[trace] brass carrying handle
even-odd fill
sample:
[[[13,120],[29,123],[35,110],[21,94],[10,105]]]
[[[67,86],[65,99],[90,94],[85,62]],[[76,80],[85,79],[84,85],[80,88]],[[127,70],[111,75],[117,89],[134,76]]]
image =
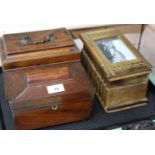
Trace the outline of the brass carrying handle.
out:
[[[30,36],[26,36],[22,37],[20,41],[22,45],[26,45],[39,44],[43,44],[47,42],[55,40],[55,35],[53,34],[49,34],[42,40],[34,40],[36,41],[31,40]]]

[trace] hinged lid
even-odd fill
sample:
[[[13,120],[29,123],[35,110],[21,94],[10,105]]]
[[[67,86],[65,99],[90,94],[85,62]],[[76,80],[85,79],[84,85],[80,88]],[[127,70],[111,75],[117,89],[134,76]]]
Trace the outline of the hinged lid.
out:
[[[45,50],[50,49],[61,47],[73,46],[74,44],[72,39],[68,33],[66,29],[62,28],[60,29],[50,30],[34,32],[21,33],[13,34],[7,34],[3,36],[5,50],[7,54],[8,55],[17,54],[41,50]]]
[[[96,66],[105,76],[109,81],[114,81],[126,78],[143,75],[149,73],[151,69],[151,66],[144,58],[136,49],[125,37],[120,31],[112,29],[105,29],[103,30],[83,33],[82,32],[81,37],[84,43],[84,49],[88,54],[97,66]]]
[[[56,62],[72,60],[73,59],[77,59],[80,55],[78,50],[75,45],[73,40],[68,31],[64,28],[60,28],[60,29],[47,30],[43,31],[30,32],[24,33],[10,34],[6,34],[3,36],[1,45],[3,49],[3,51],[1,51],[2,59],[2,64],[4,69],[9,69],[19,67],[23,67],[37,64],[52,63]]]

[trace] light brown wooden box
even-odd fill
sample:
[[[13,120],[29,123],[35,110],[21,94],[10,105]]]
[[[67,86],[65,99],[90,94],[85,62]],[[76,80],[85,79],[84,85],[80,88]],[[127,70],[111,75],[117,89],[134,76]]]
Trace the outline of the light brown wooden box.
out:
[[[82,52],[82,61],[84,65],[96,88],[96,93],[106,112],[113,112],[131,108],[139,106],[146,105],[147,101],[147,97],[146,97],[148,81],[148,76],[150,72],[151,66],[128,40],[124,36],[120,31],[112,29],[108,29],[106,30],[102,30],[89,32],[81,34],[81,38],[84,43],[84,48]],[[107,58],[102,52],[102,51],[96,43],[96,41],[117,37],[131,52],[134,57],[134,59],[123,61],[112,63]]]

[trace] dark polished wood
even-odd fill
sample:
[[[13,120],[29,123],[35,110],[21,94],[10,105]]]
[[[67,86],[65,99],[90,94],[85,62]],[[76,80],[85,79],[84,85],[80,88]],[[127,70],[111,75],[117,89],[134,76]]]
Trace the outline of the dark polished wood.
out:
[[[1,41],[1,47],[4,52],[1,53],[2,61],[2,65],[4,69],[11,69],[15,68],[31,66],[34,65],[47,64],[59,62],[75,60],[79,58],[80,58],[80,54],[76,46],[75,45],[73,40],[69,33],[65,28],[61,28],[61,29],[48,30],[44,31],[30,32],[25,33],[9,34],[4,35]],[[21,43],[21,39],[25,37],[28,37],[36,43],[32,44],[23,44]],[[46,36],[51,34],[55,35],[54,36],[53,40],[45,42],[39,42],[46,38]]]
[[[68,122],[76,121],[88,118],[92,109],[92,97],[93,93],[91,91],[90,83],[84,70],[79,61],[73,61],[75,62],[70,62],[59,64],[53,64],[45,66],[37,66],[13,70],[9,70],[4,72],[4,76],[8,98],[15,122],[17,129],[32,129],[44,127],[54,125],[60,124]],[[64,84],[65,91],[58,93],[49,94],[47,90],[47,86],[57,85],[55,84]],[[61,74],[56,74],[55,69],[57,69],[57,72],[62,71]],[[57,107],[57,109],[53,111],[52,107]],[[51,75],[46,74],[47,69]],[[32,73],[36,74],[34,77]],[[38,80],[36,76],[36,75],[38,75]],[[45,72],[45,74],[40,74]]]
[[[73,40],[69,34],[66,29],[58,29],[52,30],[38,32],[15,34],[4,35],[3,40],[1,43],[2,64],[4,73],[3,74],[5,82],[6,96],[10,106],[15,123],[16,129],[33,129],[46,127],[65,123],[83,120],[88,118],[92,110],[94,90],[84,69],[81,64],[80,59],[80,53],[75,45]],[[54,86],[60,84],[65,88],[59,92],[50,92],[48,89],[49,86]],[[25,46],[25,39],[24,41],[24,45],[21,45],[20,39],[24,36],[29,36],[31,39],[27,41]],[[54,40],[50,41],[45,37],[49,34],[54,34]]]

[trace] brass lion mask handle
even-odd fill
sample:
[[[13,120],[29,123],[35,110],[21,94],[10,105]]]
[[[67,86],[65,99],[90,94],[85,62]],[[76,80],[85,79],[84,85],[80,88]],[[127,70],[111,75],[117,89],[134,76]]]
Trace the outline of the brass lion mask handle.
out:
[[[55,40],[55,35],[53,34],[49,34],[42,40],[33,40],[35,41],[31,40],[30,36],[26,36],[22,37],[20,41],[22,45],[26,45],[39,44],[43,44],[47,42]]]

